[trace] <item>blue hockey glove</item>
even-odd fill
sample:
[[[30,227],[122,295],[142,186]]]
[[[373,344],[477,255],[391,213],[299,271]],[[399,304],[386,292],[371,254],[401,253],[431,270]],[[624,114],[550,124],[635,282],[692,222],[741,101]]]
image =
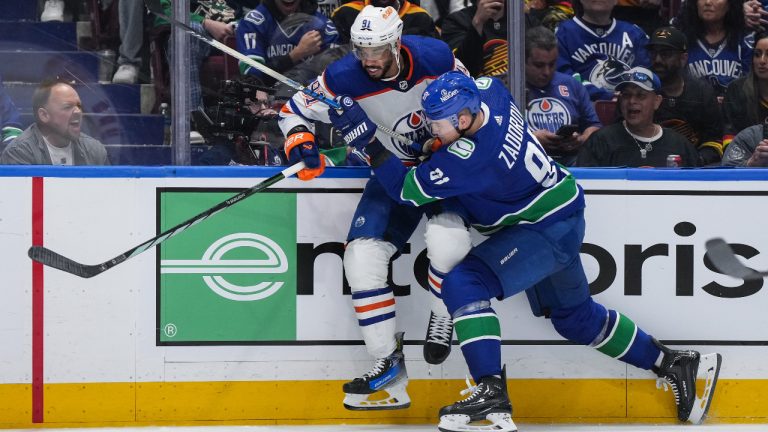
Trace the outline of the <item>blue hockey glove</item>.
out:
[[[346,161],[346,166],[370,166],[370,158],[364,149],[359,150],[353,148],[352,151],[347,154]]]
[[[348,146],[352,146],[359,150],[364,148],[372,139],[376,130],[376,125],[369,119],[367,115],[357,102],[348,96],[339,96],[335,99],[341,107],[340,113],[331,108],[328,112],[330,120],[334,126],[340,131],[345,142]]]

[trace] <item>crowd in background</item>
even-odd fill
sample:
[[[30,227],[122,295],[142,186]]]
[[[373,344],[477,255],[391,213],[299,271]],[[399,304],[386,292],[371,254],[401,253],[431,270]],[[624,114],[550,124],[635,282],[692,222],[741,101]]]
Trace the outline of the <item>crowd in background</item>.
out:
[[[404,23],[403,33],[439,38],[446,42],[474,77],[495,76],[506,81],[508,72],[507,55],[510,44],[525,50],[526,101],[517,101],[525,110],[527,123],[549,155],[564,166],[767,166],[768,140],[763,139],[768,110],[768,13],[760,0],[525,0],[525,41],[508,41],[505,0],[344,0],[339,4],[323,0],[191,0],[190,25],[198,32],[233,47],[252,61],[233,62],[201,40],[191,38],[189,81],[191,127],[212,150],[197,163],[285,165],[276,113],[295,91],[252,65],[256,62],[308,86],[328,64],[349,53],[349,29],[358,13],[368,4],[395,7]],[[169,90],[170,24],[149,12],[140,0],[48,0],[40,2],[40,22],[86,20],[88,6],[99,8],[89,15],[107,21],[111,12],[114,23],[112,49],[117,53],[108,81],[125,85],[148,84],[154,86],[152,113],[158,115],[171,104]],[[75,86],[66,87],[68,77],[50,77],[35,92],[31,125],[23,125],[13,99],[0,87],[1,163],[56,164],[109,163],[109,157],[84,158],[82,152],[103,145],[80,130],[84,112]],[[217,130],[218,116],[233,115],[222,108],[222,100],[236,99],[246,93],[239,136]],[[317,133],[321,146],[331,153],[344,145],[330,127]],[[158,0],[165,15],[172,16],[171,0]],[[228,93],[227,80],[238,80],[237,94]],[[63,106],[56,97],[63,91],[70,97]]]

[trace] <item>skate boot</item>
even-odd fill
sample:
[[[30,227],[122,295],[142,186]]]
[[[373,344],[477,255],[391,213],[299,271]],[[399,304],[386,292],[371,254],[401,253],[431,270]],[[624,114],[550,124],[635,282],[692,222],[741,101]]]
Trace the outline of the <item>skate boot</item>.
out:
[[[674,394],[679,420],[699,424],[705,419],[711,403],[711,399],[714,393],[722,359],[721,355],[716,353],[702,356],[697,351],[681,350],[671,350],[654,339],[654,343],[662,350],[663,354],[661,367],[653,369],[659,377],[657,381],[657,388],[663,387],[666,392],[670,386]],[[699,380],[702,386],[697,393],[697,380]]]
[[[410,407],[410,399],[406,390],[408,378],[402,350],[404,333],[400,332],[396,334],[397,347],[394,352],[387,357],[376,359],[373,368],[362,376],[344,384],[343,389],[346,395],[344,401],[344,408],[351,410],[377,410],[402,409]],[[388,393],[385,397],[377,399],[369,399],[370,396],[378,392]]]
[[[430,312],[430,317],[423,352],[425,361],[430,364],[437,365],[443,363],[450,353],[453,330],[453,323],[451,317],[440,315]]]
[[[481,378],[479,383],[475,386],[470,386],[467,378],[468,388],[462,391],[462,395],[472,393],[468,397],[451,405],[441,408],[438,429],[443,432],[482,432],[486,431],[503,432],[516,432],[517,428],[512,419],[512,406],[509,400],[506,384],[506,372],[504,367],[501,378],[493,376]],[[480,422],[485,420],[490,423],[469,424],[473,422]]]

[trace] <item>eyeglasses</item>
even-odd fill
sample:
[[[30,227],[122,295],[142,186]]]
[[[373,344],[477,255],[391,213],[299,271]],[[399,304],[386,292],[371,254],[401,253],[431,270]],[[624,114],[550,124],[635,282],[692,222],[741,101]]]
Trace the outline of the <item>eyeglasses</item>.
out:
[[[636,71],[627,71],[629,72],[622,73],[619,77],[620,82],[632,81],[641,82],[653,82],[653,78],[647,74],[642,72]]]

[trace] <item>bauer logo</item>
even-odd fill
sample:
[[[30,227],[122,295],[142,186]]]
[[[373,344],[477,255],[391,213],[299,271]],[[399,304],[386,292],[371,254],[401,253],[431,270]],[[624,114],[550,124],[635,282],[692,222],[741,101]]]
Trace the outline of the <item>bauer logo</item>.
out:
[[[261,193],[253,196],[191,227],[182,235],[177,236],[160,245],[158,265],[158,329],[165,329],[172,323],[175,333],[158,332],[158,342],[162,344],[239,344],[259,341],[296,340],[296,199],[293,193]],[[211,207],[233,195],[235,191],[205,190],[170,190],[158,191],[158,233]]]

